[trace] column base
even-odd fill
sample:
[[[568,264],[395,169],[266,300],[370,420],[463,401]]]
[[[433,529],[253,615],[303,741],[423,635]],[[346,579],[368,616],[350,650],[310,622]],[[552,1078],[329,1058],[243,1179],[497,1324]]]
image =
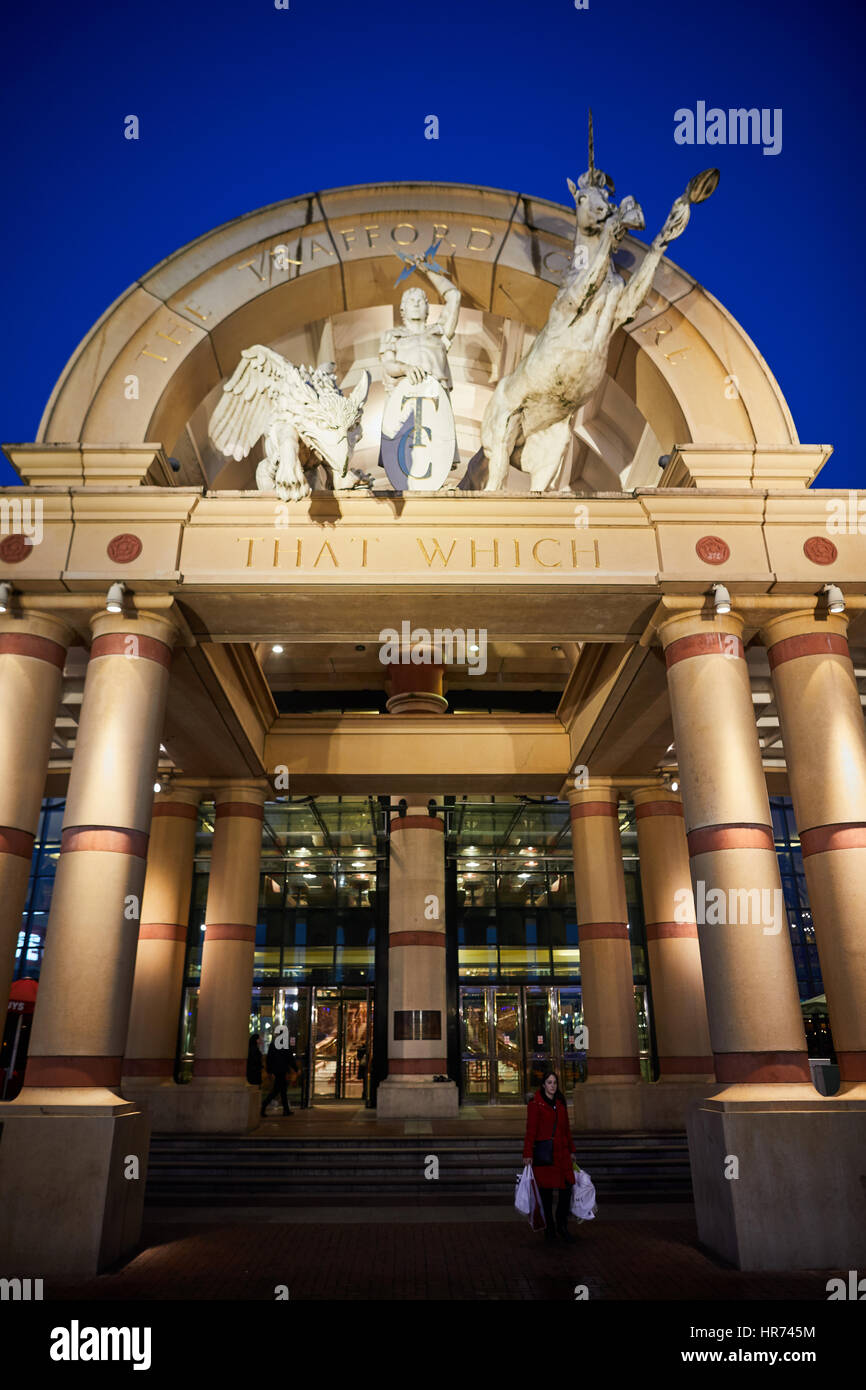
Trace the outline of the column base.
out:
[[[587,1081],[576,1086],[573,1094],[572,1105],[575,1130],[604,1131],[638,1130],[644,1127],[642,1120],[642,1092],[646,1085],[639,1076],[609,1080]]]
[[[124,1096],[135,1103],[148,1115],[152,1132],[173,1132],[176,1126],[177,1104],[177,1093],[186,1087],[179,1087],[172,1078],[158,1077],[124,1076],[122,1077],[121,1090]]]
[[[378,1085],[376,1099],[377,1119],[406,1118],[431,1118],[457,1115],[459,1110],[459,1100],[456,1082],[437,1082],[408,1078],[394,1078],[388,1077]]]
[[[687,1128],[699,1239],[708,1248],[741,1270],[857,1269],[866,1265],[866,1229],[862,1175],[866,1138],[866,1084],[860,1082],[834,1097],[821,1097],[809,1084],[721,1087],[690,1111]],[[733,1157],[738,1160],[739,1177],[725,1178]]]
[[[260,1121],[261,1089],[235,1079],[200,1078],[184,1084],[162,1083],[150,1084],[139,1078],[133,1078],[128,1088],[142,1107],[148,1109],[153,1133],[248,1133],[257,1127]]]
[[[0,1147],[0,1273],[4,1277],[94,1276],[134,1250],[140,1237],[150,1135],[149,1118],[141,1108],[104,1089],[25,1088],[20,1096],[0,1108],[3,1131]],[[138,1177],[126,1177],[131,1156],[138,1160]]]

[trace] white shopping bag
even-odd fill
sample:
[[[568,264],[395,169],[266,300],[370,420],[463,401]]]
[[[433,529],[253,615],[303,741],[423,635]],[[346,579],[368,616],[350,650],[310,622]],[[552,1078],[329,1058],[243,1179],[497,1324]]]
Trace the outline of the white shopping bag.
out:
[[[535,1232],[544,1228],[546,1223],[537,1183],[531,1165],[526,1165],[516,1181],[515,1206],[522,1214],[527,1215],[531,1227]]]
[[[594,1219],[597,1213],[596,1196],[595,1188],[588,1173],[575,1165],[575,1182],[573,1187],[570,1208],[571,1214],[581,1221]]]

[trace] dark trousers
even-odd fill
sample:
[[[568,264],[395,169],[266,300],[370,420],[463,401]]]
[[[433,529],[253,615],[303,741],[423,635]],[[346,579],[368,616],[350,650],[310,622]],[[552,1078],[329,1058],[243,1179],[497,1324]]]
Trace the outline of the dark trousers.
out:
[[[570,1208],[571,1190],[570,1186],[566,1186],[558,1190],[558,1197],[555,1226],[559,1230],[566,1230]],[[538,1186],[545,1217],[546,1225],[548,1230],[554,1229],[554,1224],[552,1212],[554,1189]]]
[[[264,1114],[269,1104],[279,1096],[282,1103],[284,1114],[289,1115],[290,1109],[287,1091],[287,1076],[284,1074],[273,1077],[273,1086],[271,1091],[262,1104],[261,1111]]]

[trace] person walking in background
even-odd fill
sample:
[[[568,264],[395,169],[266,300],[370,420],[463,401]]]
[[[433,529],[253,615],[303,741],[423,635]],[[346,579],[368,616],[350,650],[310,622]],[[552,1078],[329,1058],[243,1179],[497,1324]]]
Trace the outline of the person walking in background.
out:
[[[246,1069],[247,1083],[260,1088],[262,1083],[263,1073],[263,1061],[260,1048],[260,1033],[255,1033],[250,1036]]]
[[[566,1100],[559,1088],[557,1074],[549,1069],[544,1075],[541,1087],[528,1104],[523,1166],[532,1165],[544,1209],[546,1225],[545,1238],[552,1241],[559,1235],[569,1243],[574,1239],[567,1231],[571,1192],[575,1179],[571,1155],[576,1151],[571,1135]],[[553,1195],[556,1190],[558,1194],[555,1222],[553,1215]]]
[[[261,1106],[261,1115],[265,1116],[269,1103],[278,1097],[282,1101],[284,1117],[293,1113],[288,1100],[287,1085],[289,1073],[297,1071],[297,1064],[294,1052],[289,1046],[277,1046],[276,1036],[268,1048],[266,1065],[268,1073],[273,1079],[273,1087]]]

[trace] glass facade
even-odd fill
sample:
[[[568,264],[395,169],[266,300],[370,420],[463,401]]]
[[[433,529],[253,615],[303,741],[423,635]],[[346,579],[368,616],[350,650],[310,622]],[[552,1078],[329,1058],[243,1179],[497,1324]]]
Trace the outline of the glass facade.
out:
[[[255,985],[274,984],[368,985],[375,979],[376,926],[381,907],[379,896],[387,842],[383,840],[384,816],[376,799],[339,798],[267,803],[265,809],[254,966]],[[185,983],[196,985],[200,976],[213,826],[213,805],[206,803],[201,807],[198,826]]]
[[[582,1020],[580,953],[568,805],[553,798],[446,798],[446,890],[448,991],[455,1004],[449,1023],[449,1057],[461,1072],[464,1093],[505,1097],[528,1084],[544,1057],[555,1058],[569,1088],[585,1076],[586,1058],[576,1044]],[[369,1095],[377,976],[379,985],[378,1028],[384,1031],[388,924],[388,802],[372,797],[308,798],[267,802],[264,820],[250,1024],[266,1045],[277,1022],[287,1021],[299,1047],[311,1050],[309,1083],[317,1094],[343,1098]],[[789,798],[772,798],[771,807],[789,928],[811,1055],[833,1057],[799,841]],[[63,801],[44,802],[16,956],[16,978],[38,976],[60,843]],[[180,1080],[190,1075],[214,823],[212,803],[203,803],[199,813],[178,1046]],[[633,806],[620,804],[620,828],[642,1068],[647,1080],[655,1075],[652,1007]],[[387,1037],[379,1030],[375,1050],[387,1056]],[[358,1030],[364,1031],[366,1052],[358,1058]]]
[[[43,802],[32,856],[28,889],[15,955],[15,979],[38,978],[40,969],[56,868],[59,859],[61,830],[65,800],[50,799]]]

